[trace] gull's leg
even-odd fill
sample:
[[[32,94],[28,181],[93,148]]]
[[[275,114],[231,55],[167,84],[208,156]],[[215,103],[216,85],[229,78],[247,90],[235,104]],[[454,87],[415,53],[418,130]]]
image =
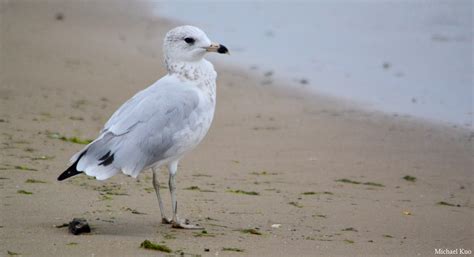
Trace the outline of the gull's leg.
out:
[[[167,218],[166,218],[162,201],[159,190],[160,190],[160,186],[159,184],[158,177],[159,169],[155,168],[152,168],[153,174],[153,185],[156,192],[157,197],[163,224],[171,224],[171,220]]]
[[[197,225],[188,224],[190,223],[186,220],[179,219],[177,215],[177,208],[176,187],[176,183],[175,179],[177,170],[178,162],[179,161],[175,161],[175,162],[170,163],[168,167],[170,175],[169,178],[169,187],[171,195],[172,207],[173,213],[173,217],[171,222],[173,228],[194,229],[201,229],[203,228]]]

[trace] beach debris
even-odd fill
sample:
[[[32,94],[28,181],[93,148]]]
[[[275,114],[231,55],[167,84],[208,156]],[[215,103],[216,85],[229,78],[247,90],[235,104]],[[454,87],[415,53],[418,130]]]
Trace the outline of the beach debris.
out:
[[[256,196],[256,195],[260,195],[260,193],[253,191],[236,190],[232,190],[230,189],[225,192],[227,192],[239,194],[251,195]]]
[[[227,251],[240,252],[244,252],[244,249],[237,248],[233,247],[224,247],[223,246],[222,251]]]
[[[345,239],[344,242],[350,244],[354,244],[355,242],[355,241],[347,239]]]
[[[454,207],[461,207],[461,205],[459,204],[455,204],[443,201],[441,201],[436,204],[439,205]]]
[[[241,229],[240,232],[243,233],[257,235],[262,235],[262,234],[258,229],[254,228],[249,228],[251,229]]]
[[[140,249],[141,248],[152,250],[155,250],[168,253],[171,253],[172,251],[168,246],[160,244],[154,243],[148,240],[144,240],[140,245]]]
[[[271,228],[280,228],[281,226],[281,224],[273,224],[272,223]]]
[[[404,180],[412,182],[414,182],[418,179],[416,177],[408,175],[407,175],[403,177]]]
[[[388,62],[384,62],[382,65],[383,68],[385,69],[389,69],[391,66],[392,65]]]
[[[402,213],[405,215],[410,216],[413,214],[409,211],[403,211]]]
[[[385,234],[381,236],[384,236],[382,237],[388,238],[392,238],[394,237],[388,234]]]
[[[29,191],[23,190],[18,190],[17,193],[20,194],[31,195],[34,193]]]
[[[68,224],[69,232],[75,235],[78,235],[84,233],[90,233],[91,231],[90,227],[86,219],[82,218],[75,218]]]
[[[199,192],[200,188],[197,186],[191,186],[187,188],[184,189],[187,190],[198,190]]]
[[[364,182],[356,181],[344,178],[343,179],[339,179],[335,180],[336,182],[347,183],[360,185],[364,185],[380,187],[384,187],[384,185],[380,183],[372,182]]]

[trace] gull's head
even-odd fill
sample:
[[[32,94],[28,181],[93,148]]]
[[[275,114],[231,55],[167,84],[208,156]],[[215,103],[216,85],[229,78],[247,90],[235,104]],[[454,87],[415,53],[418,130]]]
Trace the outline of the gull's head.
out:
[[[165,57],[167,61],[178,62],[192,62],[201,60],[207,52],[216,52],[222,54],[229,54],[228,49],[223,45],[212,42],[202,30],[193,26],[186,25],[174,28],[167,33],[164,40],[163,48]]]

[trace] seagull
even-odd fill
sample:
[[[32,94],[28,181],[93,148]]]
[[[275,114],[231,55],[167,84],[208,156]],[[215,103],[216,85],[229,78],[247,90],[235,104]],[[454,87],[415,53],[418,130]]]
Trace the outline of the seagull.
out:
[[[179,161],[199,144],[208,132],[213,119],[216,102],[216,80],[217,74],[212,64],[204,58],[207,53],[212,52],[223,54],[229,54],[228,48],[221,44],[213,43],[201,29],[187,25],[174,28],[166,34],[163,45],[164,61],[168,74],[135,95],[121,106],[106,123],[99,136],[69,160],[73,164],[58,177],[59,182],[82,173],[94,177],[98,180],[105,180],[121,172],[135,178],[144,170],[151,169],[153,173],[153,183],[156,193],[161,214],[163,224],[171,224],[173,228],[200,229],[199,225],[190,224],[188,220],[178,218],[177,213],[176,177]],[[160,167],[166,165],[169,170],[169,186],[173,214],[171,219],[166,217],[159,189],[158,172]]]

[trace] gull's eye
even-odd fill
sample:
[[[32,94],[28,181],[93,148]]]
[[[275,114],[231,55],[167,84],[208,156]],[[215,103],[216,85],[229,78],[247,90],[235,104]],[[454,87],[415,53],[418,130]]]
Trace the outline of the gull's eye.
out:
[[[184,37],[184,41],[189,44],[191,45],[194,44],[195,40],[195,39],[190,37],[186,37],[185,39]]]

